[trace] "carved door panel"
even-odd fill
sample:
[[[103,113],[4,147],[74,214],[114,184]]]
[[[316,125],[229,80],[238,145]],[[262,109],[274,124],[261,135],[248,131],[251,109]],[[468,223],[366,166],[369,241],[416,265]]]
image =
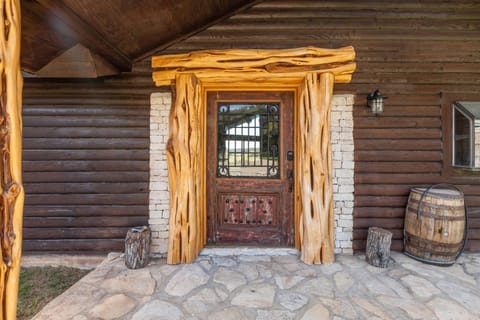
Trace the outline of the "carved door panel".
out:
[[[207,204],[208,242],[219,244],[293,246],[293,128],[293,92],[283,91],[275,92],[245,91],[217,91],[208,93],[207,157]]]

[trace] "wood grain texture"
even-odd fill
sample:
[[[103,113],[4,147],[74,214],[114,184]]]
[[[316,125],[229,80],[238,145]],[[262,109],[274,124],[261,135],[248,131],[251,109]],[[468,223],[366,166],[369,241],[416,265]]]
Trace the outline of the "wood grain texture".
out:
[[[306,77],[304,86],[299,94],[298,123],[297,127],[298,133],[295,147],[297,156],[295,185],[299,186],[296,190],[296,214],[298,218],[299,242],[296,246],[301,248],[301,260],[307,264],[320,263],[329,263],[334,261],[333,199],[332,178],[332,166],[330,132],[330,116],[331,100],[333,91],[334,75],[327,73],[318,74],[310,73]]]
[[[51,228],[24,228],[24,233],[25,239],[29,239],[31,240],[36,239],[40,240],[47,239],[79,239],[93,238],[98,239],[108,239],[115,238],[120,239],[124,237],[130,227],[102,227],[98,228],[94,227],[76,228],[65,228],[61,227]]]
[[[344,1],[335,0],[326,2],[301,0],[289,1],[276,0],[263,2],[166,49],[163,53],[169,54],[226,48],[258,48],[275,49],[313,45],[320,47],[341,47],[351,45],[355,47],[358,72],[349,84],[337,84],[335,88],[337,93],[354,93],[355,97],[354,121],[364,127],[355,127],[355,151],[395,151],[399,154],[414,151],[449,151],[448,145],[441,142],[448,134],[442,133],[442,127],[431,127],[442,118],[443,107],[439,92],[450,92],[456,100],[466,93],[470,93],[480,99],[480,91],[478,86],[480,57],[478,36],[480,11],[476,1],[428,1],[406,0],[399,3]],[[386,219],[406,206],[407,196],[403,193],[396,194],[390,186],[400,185],[407,187],[444,182],[454,183],[478,191],[466,201],[471,212],[480,213],[478,204],[480,185],[480,179],[458,175],[442,176],[442,165],[449,160],[444,158],[433,161],[407,161],[403,155],[401,161],[357,160],[355,170],[356,193],[371,188],[380,188],[386,191],[374,195],[404,197],[403,205],[376,207],[373,201],[354,208],[355,217],[361,217],[372,211],[354,232],[354,246],[356,250],[364,250],[368,225],[387,223],[388,219],[376,220],[382,216]],[[144,86],[150,82],[150,66],[141,65],[149,77],[128,74],[117,81],[125,85],[121,94],[109,88],[81,88],[85,105],[90,106],[109,101],[118,105],[135,103],[138,109],[142,107],[142,100],[132,101],[131,95],[148,91]],[[91,172],[84,174],[54,175],[54,179],[100,180],[104,177],[109,181],[148,178],[148,172],[118,174],[114,176],[112,170],[102,169],[98,176]],[[43,27],[47,22],[34,14],[30,14],[31,19],[37,19],[40,27],[27,27],[33,36],[22,38],[29,44],[38,41],[53,43],[62,41],[62,46],[72,47],[75,43],[66,38],[57,39]],[[365,96],[377,87],[389,97],[383,116],[374,117],[365,106]],[[57,101],[69,83],[56,84],[59,93],[46,95],[42,92],[49,84],[37,85],[35,97],[25,97],[25,101]],[[21,50],[32,63],[42,65],[48,62],[47,54],[55,56],[59,53],[50,45],[43,53],[32,50]],[[60,126],[65,119],[67,126],[88,126],[88,120],[54,117],[47,113],[38,123],[46,127],[50,125],[48,119],[58,119],[55,125]],[[106,114],[111,127],[135,126],[142,121],[126,119],[112,121]],[[97,168],[102,160],[97,157],[89,160],[72,160],[72,166],[85,161],[85,166]],[[470,237],[479,237],[480,224],[472,219]],[[480,250],[480,241],[470,241],[467,248]],[[400,237],[392,243],[392,248],[402,249]],[[89,214],[94,211],[83,207],[75,214]],[[38,210],[56,213],[50,206]],[[88,108],[77,108],[88,113],[97,112]],[[286,79],[280,78],[275,85],[287,83]],[[94,156],[83,153],[75,156],[93,158]],[[237,79],[231,79],[230,86],[237,86]],[[53,154],[48,154],[50,161],[69,161],[53,159]],[[396,128],[392,117],[401,120]],[[64,102],[76,100],[63,95]],[[41,152],[34,152],[37,160],[41,159]],[[119,161],[128,162],[124,153]],[[28,113],[30,123],[37,121]],[[63,171],[66,165],[61,164],[59,171]],[[104,1],[94,3],[104,7]],[[42,179],[48,178],[48,174],[42,173]],[[99,123],[97,119],[91,119],[95,125]],[[158,38],[158,30],[152,30]],[[39,167],[47,164],[38,162]],[[290,83],[299,80],[295,77]],[[51,165],[47,171],[53,171]]]
[[[293,246],[293,193],[290,187],[292,182],[288,178],[288,172],[293,169],[293,161],[287,160],[287,150],[293,150],[293,121],[296,91],[290,89],[286,91],[258,91],[254,89],[238,91],[207,91],[207,117],[208,121],[207,132],[207,193],[208,199],[207,214],[207,232],[208,242],[217,245],[222,245],[287,246]],[[239,177],[226,178],[217,176],[218,157],[217,152],[221,138],[214,139],[219,133],[217,121],[223,116],[218,111],[218,105],[225,101],[237,101],[257,103],[261,101],[279,102],[279,124],[280,141],[274,142],[279,144],[279,159],[278,178],[272,179],[247,179]]]
[[[205,144],[203,138],[206,131],[205,122],[205,102],[202,96],[202,89],[201,85],[193,74],[179,74],[176,79],[176,96],[175,103],[170,112],[169,124],[170,128],[170,134],[167,146],[167,152],[169,179],[170,203],[169,237],[168,254],[167,262],[171,264],[184,263],[190,263],[196,258],[206,242],[206,208],[205,204],[206,194],[205,185],[206,181],[205,170]]]
[[[71,217],[92,217],[97,216],[110,217],[111,220],[116,220],[116,217],[120,216],[134,217],[140,216],[147,220],[145,212],[148,212],[148,204],[138,205],[119,205],[115,204],[103,205],[69,205],[60,206],[53,204],[45,204],[41,206],[33,206],[26,204],[24,211],[24,217],[45,217],[49,218],[54,217],[66,217],[71,219]],[[129,226],[133,226],[133,222],[129,220]],[[48,235],[46,235],[45,239],[48,239]],[[26,223],[25,228],[29,227]],[[53,251],[56,248],[52,248]]]
[[[127,268],[131,269],[135,269],[142,268],[148,265],[150,257],[151,231],[149,227],[145,226],[132,228],[128,231],[125,240],[125,264]]]
[[[67,252],[78,251],[95,252],[124,250],[123,242],[128,228],[148,224],[149,138],[149,99],[153,84],[147,86],[142,83],[125,84],[123,76],[118,78],[89,81],[79,81],[32,79],[25,79],[23,106],[24,120],[23,142],[25,202],[24,217],[24,251]],[[150,77],[152,73],[143,72],[128,75]],[[102,245],[94,244],[97,238]]]
[[[217,82],[222,82],[228,79],[256,80],[273,78],[282,79],[290,77],[304,78],[307,72],[328,72],[333,74],[337,83],[349,82],[355,66],[354,60],[355,54],[353,47],[346,47],[338,49],[323,49],[312,47],[278,50],[243,50],[239,49],[225,50],[200,51],[187,54],[181,54],[158,56],[152,58],[152,65],[154,69],[153,78],[157,86],[166,86],[171,84],[177,74],[194,72],[199,79],[213,79]]]
[[[450,135],[445,129],[451,123],[443,122],[448,104],[439,93],[448,92],[453,100],[465,99],[465,94],[469,92],[468,101],[480,101],[479,78],[480,42],[476,41],[480,28],[480,8],[477,1],[429,1],[405,0],[400,3],[373,1],[349,1],[267,0],[167,49],[164,53],[182,53],[190,51],[229,48],[258,48],[273,49],[312,45],[332,48],[352,45],[355,49],[357,69],[350,83],[335,85],[336,92],[355,94],[354,131],[356,160],[355,165],[355,195],[375,188],[384,190],[375,193],[376,197],[363,198],[354,206],[354,219],[363,218],[354,229],[354,247],[356,251],[364,251],[368,226],[388,227],[392,211],[400,220],[409,196],[402,191],[395,191],[390,187],[401,185],[406,188],[443,182],[454,183],[464,188],[480,190],[480,178],[458,174],[448,175],[443,172],[443,166],[450,164],[448,154],[451,150],[447,140]],[[388,97],[383,115],[375,117],[366,106],[366,95],[377,88]],[[478,213],[478,195],[465,199],[470,211]],[[480,227],[471,222],[470,238],[478,237]],[[402,250],[402,236],[393,239],[392,249]],[[391,204],[378,201],[381,196],[395,197]],[[477,240],[466,249],[480,248]],[[401,228],[388,229],[398,235]]]
[[[423,259],[435,264],[453,264],[462,248],[464,243],[464,234],[466,220],[465,216],[464,201],[464,197],[463,193],[456,190],[447,189],[435,188],[430,189],[420,188],[412,188],[409,197],[405,215],[405,246],[404,250],[412,256]]]
[[[31,228],[83,228],[81,227],[92,228],[92,231],[99,227],[126,227],[140,225],[147,223],[148,219],[147,217],[137,216],[133,217],[129,216],[88,216],[72,217],[68,216],[46,217],[30,217],[25,217],[25,225],[27,225]],[[51,238],[57,238],[54,234]],[[46,239],[50,239],[50,237],[46,237]]]
[[[390,231],[375,227],[370,227],[368,230],[367,244],[366,247],[366,261],[370,264],[374,266],[384,268],[388,268],[390,261],[390,251],[392,235]]]
[[[27,49],[22,51],[22,63],[29,71],[34,72],[46,65],[50,61],[78,43],[86,45],[93,52],[101,56],[122,71],[129,71],[133,60],[141,60],[164,48],[221,20],[244,8],[248,7],[259,0],[210,0],[164,1],[159,5],[158,0],[143,0],[141,4],[111,0],[96,1],[88,0],[61,1],[55,0],[40,0],[38,1],[25,1],[23,6],[25,36],[22,40],[22,45]],[[64,74],[70,70],[63,69]]]
[[[217,88],[233,80],[238,81],[236,90],[248,81],[262,88],[276,83],[279,79],[292,88],[303,82],[298,98],[299,103],[296,127],[296,152],[298,159],[296,163],[297,178],[295,200],[296,246],[302,250],[302,260],[308,264],[334,262],[334,254],[332,168],[330,134],[330,106],[334,83],[349,81],[355,68],[353,48],[325,49],[308,47],[295,49],[275,50],[223,50],[156,57],[152,58],[152,66],[157,70],[152,74],[157,86],[169,85],[175,77],[177,98],[170,114],[170,136],[167,148],[171,208],[169,234],[168,263],[190,262],[195,259],[205,242],[205,166],[203,162],[206,154],[204,141],[200,139],[205,133],[205,112],[206,102],[202,96],[202,85],[198,82],[205,80],[210,84],[215,83]]]
[[[124,250],[124,238],[120,239],[41,239],[29,240],[25,239],[23,242],[24,249],[27,251],[33,251],[41,253],[54,253],[59,251],[66,252],[70,254],[83,253],[87,251],[90,253],[102,253],[115,251],[119,252]]]
[[[0,206],[1,222],[0,255],[0,320],[14,320],[16,316],[20,266],[22,250],[22,226],[24,199],[24,192],[22,180],[22,96],[23,80],[20,69],[21,16],[20,11],[20,1],[14,0],[1,0],[0,5],[0,26],[2,26],[0,33],[0,91],[1,104],[0,115],[0,169],[1,202]]]

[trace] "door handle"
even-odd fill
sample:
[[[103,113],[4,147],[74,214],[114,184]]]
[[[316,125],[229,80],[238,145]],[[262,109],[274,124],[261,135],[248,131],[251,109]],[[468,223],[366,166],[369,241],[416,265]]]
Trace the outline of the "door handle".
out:
[[[292,169],[288,169],[287,172],[287,177],[289,181],[289,192],[291,192],[293,191],[294,181],[294,170]]]
[[[287,154],[287,160],[292,161],[294,160],[294,155],[293,151],[288,151]]]

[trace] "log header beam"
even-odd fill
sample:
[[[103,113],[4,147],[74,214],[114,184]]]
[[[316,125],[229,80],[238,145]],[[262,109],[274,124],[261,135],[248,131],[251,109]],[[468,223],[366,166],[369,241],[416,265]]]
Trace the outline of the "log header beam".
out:
[[[152,57],[153,79],[157,86],[168,86],[173,84],[177,74],[194,73],[198,79],[208,82],[213,81],[218,83],[244,80],[265,82],[273,79],[294,78],[299,81],[303,80],[308,72],[323,73],[327,72],[334,75],[334,83],[348,83],[356,66],[354,62],[355,54],[353,47],[347,47],[336,49],[324,49],[313,47],[304,47],[295,49],[273,50],[240,50],[234,49],[226,50],[199,51],[186,54],[177,54]]]

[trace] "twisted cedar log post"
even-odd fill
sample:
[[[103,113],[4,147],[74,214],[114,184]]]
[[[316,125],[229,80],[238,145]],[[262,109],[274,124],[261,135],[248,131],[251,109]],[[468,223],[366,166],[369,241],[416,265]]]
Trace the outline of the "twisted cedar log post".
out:
[[[172,108],[169,116],[170,134],[167,146],[167,153],[170,194],[170,210],[169,231],[170,229],[168,256],[167,260],[168,264],[190,263],[196,258],[206,241],[205,187],[204,178],[205,161],[203,155],[205,155],[205,145],[204,141],[205,123],[203,115],[204,105],[201,101],[201,86],[194,74],[179,74],[176,80],[176,95],[175,104]]]
[[[334,262],[334,249],[332,165],[330,134],[330,111],[334,80],[334,76],[330,73],[308,73],[300,93],[298,117],[298,131],[296,145],[296,152],[298,159],[296,163],[296,185],[300,186],[295,196],[300,213],[297,223],[299,224],[299,244],[301,251],[301,260],[308,264],[329,263]]]
[[[0,0],[0,24],[3,28],[0,33],[0,116],[0,156],[1,166],[0,171],[1,197],[0,210],[1,214],[0,247],[0,275],[1,301],[0,320],[14,320],[16,316],[16,308],[18,292],[18,284],[20,267],[24,194],[22,183],[21,153],[22,147],[22,123],[21,114],[23,81],[20,69],[20,43],[21,37],[20,0]]]

